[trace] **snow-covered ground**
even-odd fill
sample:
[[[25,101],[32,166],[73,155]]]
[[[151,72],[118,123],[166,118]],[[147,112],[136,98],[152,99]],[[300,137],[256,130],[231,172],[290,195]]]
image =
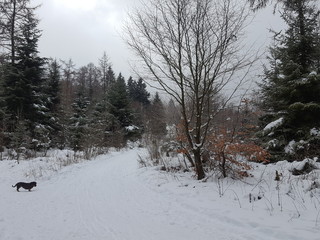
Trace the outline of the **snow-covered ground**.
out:
[[[130,149],[106,154],[93,160],[62,167],[57,158],[62,158],[61,154],[51,155],[51,158],[40,158],[23,161],[0,161],[0,240],[7,240],[111,240],[193,240],[197,239],[206,240],[272,240],[276,239],[301,240],[320,240],[320,194],[317,188],[310,190],[311,185],[319,178],[319,171],[314,171],[307,176],[292,176],[289,171],[292,164],[284,162],[273,165],[254,165],[253,176],[239,181],[228,179],[221,180],[215,179],[205,182],[194,180],[191,173],[168,173],[157,171],[153,168],[138,168],[138,154],[143,155],[144,149]],[[30,192],[23,190],[17,191],[10,186],[19,181],[34,181],[39,185]],[[274,181],[276,169],[279,173],[280,181]]]

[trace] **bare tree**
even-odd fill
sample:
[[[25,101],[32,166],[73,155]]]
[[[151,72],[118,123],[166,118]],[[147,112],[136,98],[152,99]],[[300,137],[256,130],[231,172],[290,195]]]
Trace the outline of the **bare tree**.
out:
[[[104,52],[102,58],[99,59],[99,69],[101,73],[101,79],[103,86],[103,91],[105,95],[107,87],[109,87],[108,84],[107,80],[108,70],[109,66],[111,66],[109,59],[109,58],[106,53],[107,52]]]
[[[21,28],[22,24],[26,21],[28,14],[38,8],[40,6],[30,7],[30,0],[0,0],[0,46],[6,51],[10,51],[10,58],[11,64],[14,64],[17,47],[16,45],[17,39],[21,33]]]
[[[201,158],[210,128],[210,124],[214,116],[212,99],[235,79],[243,79],[238,73],[239,69],[245,74],[254,61],[251,54],[243,51],[240,39],[248,19],[250,10],[246,3],[235,0],[152,0],[143,4],[144,7],[129,15],[129,21],[126,28],[126,39],[129,46],[143,62],[144,69],[150,78],[158,82],[164,91],[170,95],[180,106],[183,123],[189,151],[193,156],[198,179],[204,178],[205,174],[202,164]],[[239,87],[239,82],[234,86],[234,90]],[[229,100],[234,92],[233,90],[229,96]]]
[[[250,6],[253,7],[254,11],[255,10],[266,7],[267,4],[273,0],[247,0],[250,2]]]
[[[68,128],[69,120],[72,115],[73,110],[72,108],[72,104],[74,100],[75,96],[75,85],[76,71],[74,62],[70,59],[67,61],[61,61],[62,64],[61,69],[61,75],[60,92],[60,96],[59,96],[61,100],[60,103],[61,114],[60,118],[62,126],[62,130],[61,139],[63,139],[63,144],[65,144],[69,134],[67,133]]]

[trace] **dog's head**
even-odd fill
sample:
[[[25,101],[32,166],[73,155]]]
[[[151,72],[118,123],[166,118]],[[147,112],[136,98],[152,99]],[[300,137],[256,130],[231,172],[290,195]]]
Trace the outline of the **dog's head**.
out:
[[[37,186],[37,183],[35,182],[31,182],[31,185],[35,187]]]

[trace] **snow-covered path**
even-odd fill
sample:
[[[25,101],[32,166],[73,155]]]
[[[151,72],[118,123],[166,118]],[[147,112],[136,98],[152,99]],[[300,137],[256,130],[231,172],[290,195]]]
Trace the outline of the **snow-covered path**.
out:
[[[209,209],[207,201],[200,198],[185,199],[183,194],[174,194],[169,191],[160,191],[143,181],[137,170],[137,152],[132,150],[100,157],[92,161],[65,168],[61,173],[46,181],[38,181],[38,187],[31,192],[23,191],[19,193],[13,190],[9,184],[10,178],[4,181],[6,185],[0,184],[2,191],[0,202],[0,240],[78,240],[82,239],[99,240],[186,240],[193,239],[210,240],[215,239],[219,240],[282,239],[301,239],[300,235],[281,230],[281,226],[262,225],[249,219],[244,223],[241,217],[236,217],[225,208],[221,211],[214,201]],[[194,199],[199,201],[194,203]]]

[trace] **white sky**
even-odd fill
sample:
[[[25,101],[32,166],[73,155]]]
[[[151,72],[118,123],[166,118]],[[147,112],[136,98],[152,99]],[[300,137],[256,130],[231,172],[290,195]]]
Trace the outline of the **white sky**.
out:
[[[51,57],[64,60],[72,59],[78,68],[92,62],[98,65],[98,59],[102,57],[104,50],[110,58],[113,69],[117,75],[120,71],[127,79],[130,75],[134,75],[130,68],[129,61],[133,57],[121,37],[121,32],[126,13],[132,9],[135,4],[138,4],[139,0],[33,0],[35,4],[41,3],[43,5],[37,11],[40,21],[39,28],[43,31],[39,44],[39,50],[42,57]],[[280,23],[279,18],[272,15],[272,8],[261,10],[251,25],[248,30],[249,38],[256,42],[256,46],[265,46],[269,44],[271,36],[267,29],[270,28],[279,28]]]
[[[43,4],[37,11],[40,21],[39,27],[42,31],[42,36],[39,42],[39,47],[40,55],[44,57],[51,57],[64,60],[72,59],[78,68],[92,62],[98,65],[98,59],[102,57],[104,50],[109,57],[116,75],[121,71],[127,78],[131,73],[128,62],[129,51],[121,37],[122,24],[127,12],[136,0],[36,0],[32,2]]]

